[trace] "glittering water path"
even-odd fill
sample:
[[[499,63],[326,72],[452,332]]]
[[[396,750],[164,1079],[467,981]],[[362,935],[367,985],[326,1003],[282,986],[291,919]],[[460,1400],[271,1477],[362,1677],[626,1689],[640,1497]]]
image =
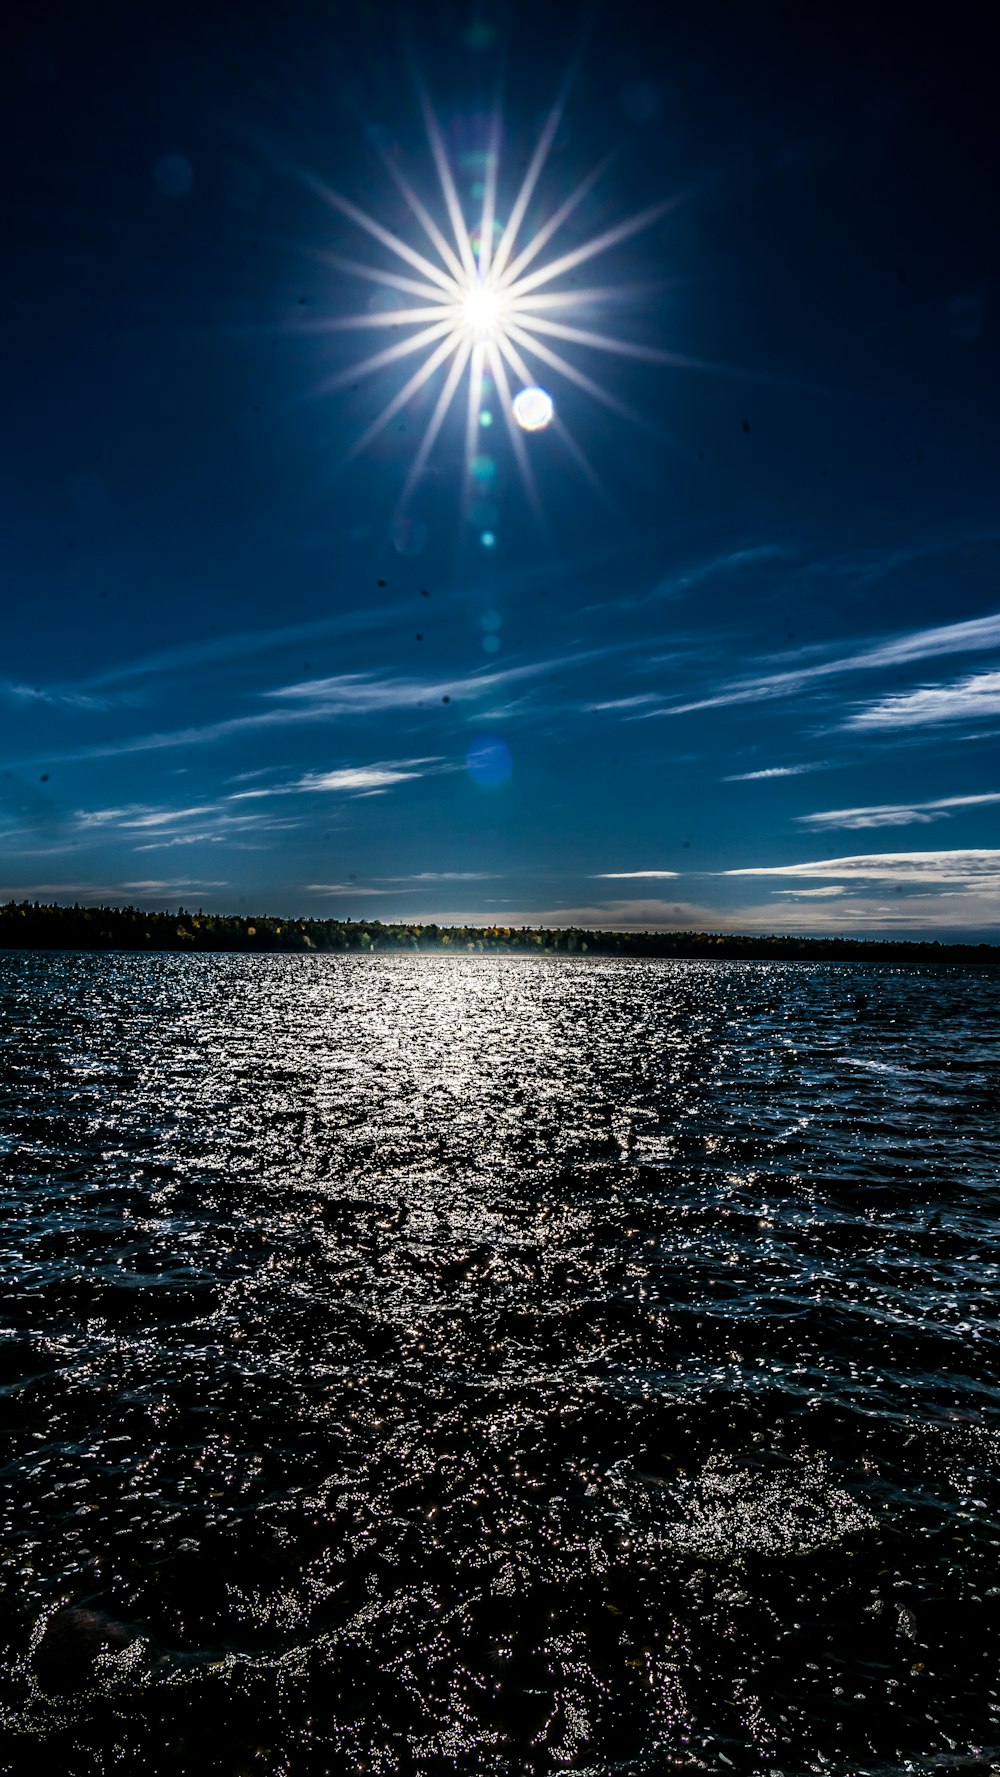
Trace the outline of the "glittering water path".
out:
[[[0,958],[0,1147],[3,1205],[4,1623],[16,1655],[0,1684],[7,1768],[155,1772],[631,1771],[892,1772],[1000,1764],[1000,1390],[997,1386],[998,982],[994,969],[428,957],[18,956]]]

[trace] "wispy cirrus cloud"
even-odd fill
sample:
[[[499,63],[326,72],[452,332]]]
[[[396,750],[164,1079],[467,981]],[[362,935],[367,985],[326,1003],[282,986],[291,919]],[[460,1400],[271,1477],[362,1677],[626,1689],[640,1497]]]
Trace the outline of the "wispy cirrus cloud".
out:
[[[646,692],[585,704],[584,709],[591,713],[639,709],[661,701],[658,693]]]
[[[125,831],[138,831],[181,824],[215,812],[215,804],[205,804],[176,808],[155,808],[141,803],[119,807],[77,811],[74,818],[78,828],[115,828]]]
[[[182,878],[108,883],[94,882],[37,882],[0,886],[0,900],[14,900],[50,896],[64,899],[70,896],[84,901],[112,905],[122,905],[128,897],[136,896],[140,899],[196,890],[224,888],[230,886],[226,881]]]
[[[490,873],[477,871],[423,871],[408,875],[381,879],[395,883],[410,883],[419,885],[429,883],[495,880]]]
[[[783,671],[728,681],[704,697],[647,712],[643,719],[787,697],[824,680],[857,672],[897,667],[938,656],[1000,648],[1000,612],[985,617],[901,634],[822,662],[791,667]],[[979,680],[996,680],[997,701],[991,705],[985,700],[977,706],[976,714],[995,714],[1000,708],[1000,674],[978,675]],[[866,722],[864,711],[847,725],[858,727],[879,725],[877,718]],[[894,706],[899,700],[886,699],[885,706]],[[897,722],[907,717],[897,714]],[[910,719],[947,719],[922,717]],[[886,726],[892,718],[883,718]]]
[[[969,848],[967,849],[861,854],[789,864],[743,867],[722,872],[726,877],[835,878],[908,884],[916,887],[936,883],[990,885],[1000,887],[1000,848]]]
[[[233,810],[227,800],[174,807],[133,804],[89,810],[77,810],[72,821],[73,831],[83,839],[119,836],[130,841],[134,853],[170,849],[201,843],[232,843],[238,845],[265,835],[286,832],[299,825],[297,820],[277,818],[268,812]]]
[[[820,760],[811,762],[804,762],[793,765],[769,767],[743,773],[727,775],[722,781],[727,782],[743,782],[785,778],[831,768],[831,762]]]
[[[952,810],[1000,804],[1000,792],[993,792],[940,798],[921,802],[877,805],[823,811],[796,817],[796,823],[813,831],[844,829],[865,829],[912,824],[925,824],[948,817]]]
[[[680,874],[675,871],[662,869],[647,870],[594,873],[592,880],[633,880],[671,879],[676,877]]]
[[[61,707],[85,711],[105,711],[111,707],[113,700],[72,686],[31,686],[11,681],[3,681],[0,685],[0,692],[11,701],[23,705],[37,704],[53,707]]]
[[[184,891],[196,888],[201,889],[214,889],[230,886],[224,880],[178,879],[145,879],[147,880],[125,882],[120,885],[124,890],[145,894]]]
[[[919,894],[888,892],[877,881],[818,888],[775,889],[770,899],[722,907],[697,901],[649,898],[617,899],[590,904],[507,911],[502,916],[505,924],[623,930],[648,929],[708,932],[860,937],[884,934],[914,938],[936,933],[958,936],[973,929],[1000,929],[1000,874],[959,885],[947,882],[934,892]],[[482,923],[482,916],[469,915],[469,923]]]
[[[843,723],[844,728],[859,730],[881,730],[938,724],[944,722],[977,720],[1000,715],[1000,671],[990,671],[968,676],[951,684],[920,688],[912,692],[891,694],[858,710]]]
[[[617,596],[614,600],[604,600],[586,607],[588,613],[613,608],[619,611],[639,609],[652,603],[680,598],[693,589],[714,579],[731,575],[786,558],[788,552],[782,545],[767,543],[722,551],[661,576],[650,590],[628,597]]]
[[[412,604],[399,603],[377,607],[365,607],[333,617],[251,631],[239,631],[179,644],[127,660],[72,683],[58,683],[48,686],[30,686],[7,682],[4,688],[7,695],[27,702],[32,700],[99,711],[112,708],[118,697],[105,695],[109,689],[158,678],[187,674],[200,668],[260,654],[274,654],[285,648],[339,634],[380,630],[411,613]]]
[[[605,648],[572,651],[514,667],[430,678],[362,672],[296,682],[258,693],[259,698],[274,706],[173,730],[128,736],[46,757],[46,763],[94,760],[150,751],[204,745],[246,734],[328,721],[335,717],[355,718],[432,708],[438,704],[473,704],[519,685],[524,687],[586,665],[599,658],[622,651],[623,644],[616,642]]]
[[[308,772],[294,781],[232,793],[226,800],[245,801],[307,793],[370,794],[452,768],[439,755],[399,761],[393,761]]]
[[[326,895],[383,896],[393,892],[381,887],[365,885],[354,882],[347,883],[308,883],[304,885],[306,892]]]
[[[781,889],[773,891],[776,896],[793,898],[799,900],[836,898],[843,895],[846,891],[844,885],[829,885],[805,888]]]

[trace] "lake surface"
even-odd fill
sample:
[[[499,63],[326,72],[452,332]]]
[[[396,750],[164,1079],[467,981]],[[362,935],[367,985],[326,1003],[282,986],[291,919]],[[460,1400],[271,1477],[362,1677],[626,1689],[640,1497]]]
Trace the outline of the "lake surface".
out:
[[[900,1773],[1000,1767],[1000,1394],[997,1365],[1000,1037],[996,969],[504,958],[19,955],[0,957],[0,1144],[3,1190],[3,1625],[15,1655],[0,1682],[5,1769],[73,1773],[580,1772]]]

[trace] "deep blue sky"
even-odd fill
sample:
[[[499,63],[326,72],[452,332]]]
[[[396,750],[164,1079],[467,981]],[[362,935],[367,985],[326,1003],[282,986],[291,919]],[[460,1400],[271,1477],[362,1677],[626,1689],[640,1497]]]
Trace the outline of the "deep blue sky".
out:
[[[1000,606],[997,503],[999,306],[993,62],[983,8],[950,5],[929,29],[910,8],[710,4],[596,7],[549,4],[545,3],[34,7],[7,46],[0,113],[5,187],[2,793],[3,895],[391,918],[995,936],[1000,922]],[[446,374],[444,366],[363,449],[357,442],[422,360],[416,355],[355,379],[345,373],[401,335],[330,328],[333,320],[421,301],[348,272],[338,260],[415,275],[323,195],[330,188],[435,258],[389,169],[402,171],[442,230],[450,227],[421,114],[417,80],[426,82],[471,229],[495,93],[503,95],[497,209],[501,224],[571,64],[575,74],[518,246],[604,164],[535,267],[658,205],[657,219],[547,288],[618,287],[557,315],[653,359],[546,339],[611,398],[605,406],[550,363],[528,362],[555,402],[556,424],[519,437],[537,483],[539,512],[528,501],[495,388],[468,476],[463,384],[403,512],[399,499]]]

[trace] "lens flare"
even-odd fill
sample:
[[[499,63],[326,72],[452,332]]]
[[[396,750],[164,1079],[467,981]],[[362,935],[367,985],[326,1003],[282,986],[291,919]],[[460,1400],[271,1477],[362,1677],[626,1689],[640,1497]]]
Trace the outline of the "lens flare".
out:
[[[425,240],[419,248],[334,189],[309,181],[326,203],[391,256],[388,264],[366,263],[331,252],[323,257],[333,269],[378,286],[378,306],[318,323],[322,332],[391,329],[400,337],[324,383],[327,390],[344,386],[417,358],[418,364],[355,441],[347,456],[359,455],[437,375],[443,379],[403,486],[398,509],[404,510],[428,463],[451,407],[464,384],[466,404],[466,474],[470,473],[479,429],[492,421],[484,397],[502,414],[524,487],[536,511],[539,505],[522,433],[547,428],[555,419],[555,402],[538,383],[532,359],[619,415],[637,418],[627,406],[564,353],[562,344],[664,364],[689,363],[676,355],[622,340],[621,330],[600,331],[600,316],[612,303],[634,297],[633,284],[559,288],[559,280],[653,225],[672,207],[673,199],[660,202],[547,259],[544,252],[588,196],[604,168],[595,169],[552,209],[533,235],[525,236],[525,221],[564,112],[566,88],[546,121],[522,181],[502,222],[498,213],[500,116],[494,113],[475,182],[476,217],[466,221],[440,125],[425,94],[421,94],[425,127],[439,187],[438,198],[425,201],[410,184],[391,155],[381,149],[385,165]],[[554,429],[577,467],[594,483],[598,481],[578,443],[555,421]]]
[[[549,425],[554,415],[554,404],[548,392],[538,386],[521,389],[513,401],[514,416],[519,426],[524,430],[532,432],[544,429]]]
[[[466,760],[467,771],[474,782],[484,787],[496,787],[507,782],[513,772],[513,761],[510,749],[505,741],[494,735],[484,735],[474,740],[468,748]]]

